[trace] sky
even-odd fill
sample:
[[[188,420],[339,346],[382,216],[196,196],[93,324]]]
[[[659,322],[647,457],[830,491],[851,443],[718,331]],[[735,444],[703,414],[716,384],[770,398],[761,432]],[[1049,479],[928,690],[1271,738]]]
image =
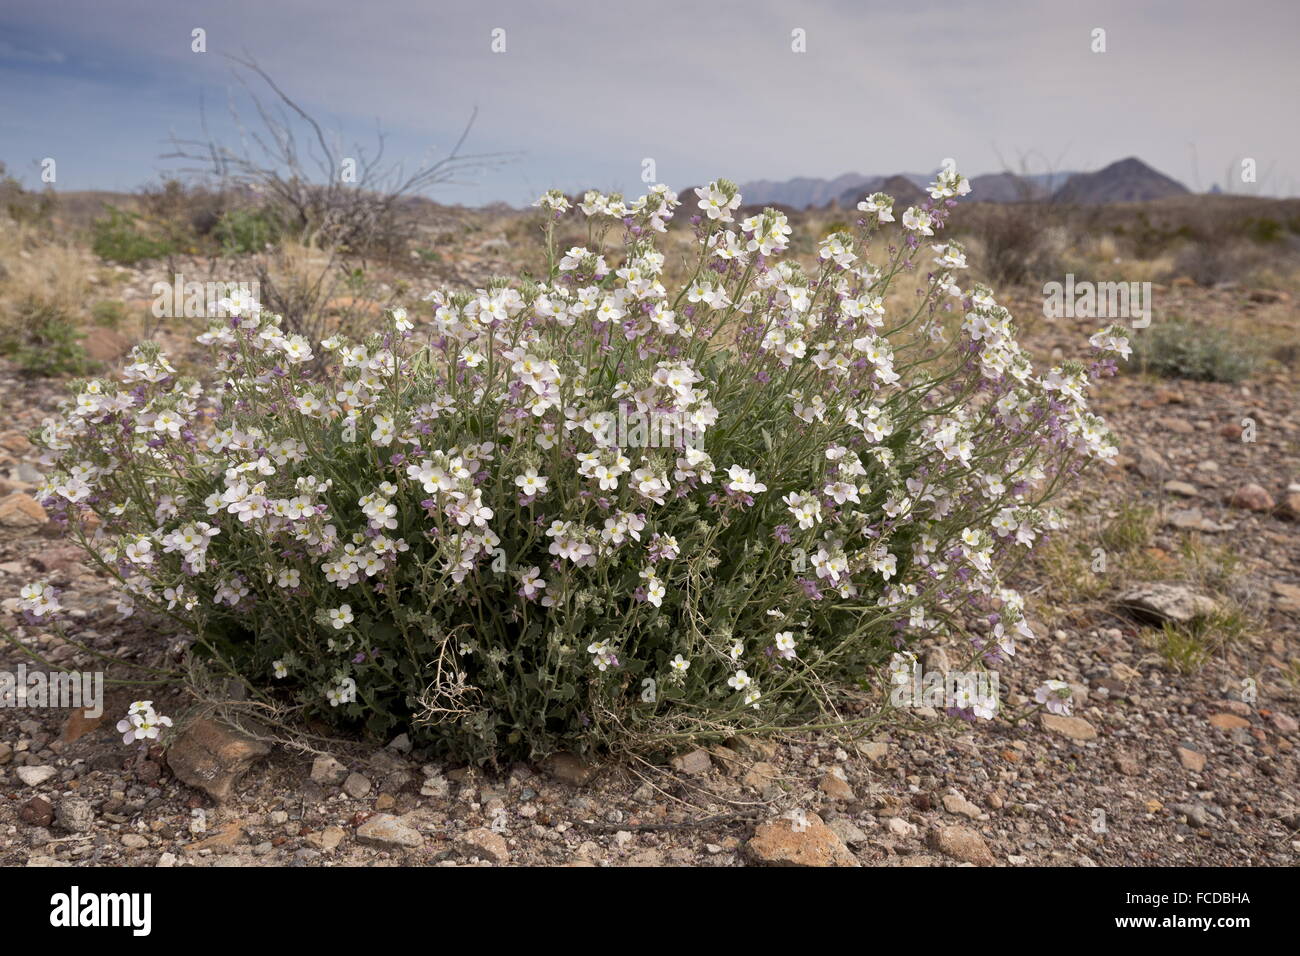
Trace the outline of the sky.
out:
[[[230,55],[252,58],[344,144],[372,142],[377,127],[388,136],[386,155],[410,166],[449,149],[476,108],[467,152],[508,153],[507,160],[430,194],[443,203],[524,205],[548,188],[641,191],[645,159],[653,160],[656,180],[680,188],[724,177],[737,181],[929,171],[951,156],[963,172],[1091,170],[1133,155],[1192,188],[1300,195],[1300,3],[1295,0],[991,0],[945,3],[922,0],[708,0],[388,0],[0,0],[0,159],[28,185],[39,185],[42,159],[55,159],[56,188],[132,190],[179,168],[169,153],[169,137],[198,137],[202,105],[212,134],[233,146],[240,142],[231,106],[249,129],[257,119]],[[1258,185],[1240,184],[1240,163],[1255,160]],[[195,29],[204,30],[206,52],[192,50]],[[1094,52],[1096,30],[1104,30],[1105,52]]]

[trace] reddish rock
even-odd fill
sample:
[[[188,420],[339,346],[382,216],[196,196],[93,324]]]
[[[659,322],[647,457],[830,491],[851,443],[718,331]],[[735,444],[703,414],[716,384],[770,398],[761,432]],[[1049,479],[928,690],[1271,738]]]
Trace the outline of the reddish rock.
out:
[[[1209,723],[1216,728],[1227,731],[1235,729],[1249,727],[1251,723],[1243,717],[1228,713],[1216,713],[1209,718]]]
[[[189,724],[167,751],[167,761],[176,777],[188,785],[202,790],[219,802],[223,802],[230,797],[237,782],[255,761],[269,752],[269,746],[243,733],[204,717]]]
[[[814,813],[808,812],[798,819],[783,816],[766,821],[757,827],[754,836],[746,843],[746,851],[755,862],[768,865],[810,867],[853,867],[859,865],[857,859],[839,837]]]
[[[38,528],[44,525],[48,519],[43,507],[32,496],[19,492],[15,492],[0,500],[0,525],[13,529]]]
[[[54,809],[52,804],[42,797],[37,796],[32,798],[20,806],[18,816],[21,821],[32,826],[47,827],[51,825],[54,817]]]
[[[1239,508],[1255,512],[1264,512],[1271,511],[1276,504],[1267,491],[1257,484],[1249,483],[1238,488],[1230,497],[1229,503],[1232,507]]]
[[[946,855],[958,860],[982,866],[994,865],[994,857],[983,838],[978,832],[964,826],[940,826],[931,831],[929,839],[930,845]]]

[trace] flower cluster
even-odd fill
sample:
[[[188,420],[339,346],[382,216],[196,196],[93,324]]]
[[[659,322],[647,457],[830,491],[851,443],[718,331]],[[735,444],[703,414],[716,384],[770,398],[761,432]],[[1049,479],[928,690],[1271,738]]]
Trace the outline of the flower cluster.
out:
[[[123,734],[123,743],[128,745],[132,743],[159,739],[161,728],[172,726],[173,722],[170,718],[156,713],[152,700],[134,701],[129,707],[126,717],[117,723],[116,730]]]
[[[669,229],[683,202],[663,186],[634,201],[590,192],[576,205],[555,191],[540,199],[549,254],[544,278],[429,294],[423,321],[397,310],[365,340],[303,341],[252,302],[232,303],[232,317],[199,336],[214,351],[212,383],[183,378],[153,344],[137,347],[121,382],[88,381],[41,435],[51,470],[42,500],[119,583],[124,613],[140,606],[175,621],[254,686],[311,711],[385,730],[401,724],[462,755],[525,753],[640,735],[647,740],[799,720],[836,675],[859,675],[920,634],[963,633],[984,664],[1003,663],[1031,633],[1000,568],[1062,523],[1047,501],[1089,461],[1113,458],[1115,445],[1084,395],[1128,345],[1114,329],[1093,340],[1097,359],[1036,372],[1015,339],[1011,315],[984,286],[959,281],[966,257],[958,242],[929,242],[969,184],[945,169],[925,204],[896,215],[887,195],[864,198],[855,227],[823,238],[809,267],[791,256],[788,218],[772,208],[746,216],[736,186],[722,179],[695,190],[687,231],[698,254],[677,278],[653,238]],[[695,439],[666,448],[634,444],[613,422],[673,415]],[[914,299],[891,305],[890,286],[915,271],[925,276]],[[585,216],[587,244],[557,249],[556,231]]]

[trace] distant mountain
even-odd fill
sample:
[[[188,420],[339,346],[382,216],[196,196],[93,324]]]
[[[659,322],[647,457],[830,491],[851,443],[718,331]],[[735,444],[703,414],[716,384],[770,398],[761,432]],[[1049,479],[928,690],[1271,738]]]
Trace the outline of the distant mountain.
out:
[[[884,192],[894,198],[896,212],[900,215],[907,207],[920,204],[929,198],[928,193],[918,186],[912,177],[904,175],[897,175],[887,178],[877,177],[851,189],[847,190],[838,197],[837,204],[844,209],[855,209],[857,204],[868,195],[877,192]]]
[[[971,178],[970,201],[1005,202],[1045,200],[1086,205],[1157,199],[1189,193],[1184,186],[1131,156],[1092,173],[1065,172],[1021,175],[1009,172],[984,174]],[[782,181],[759,180],[740,186],[746,207],[778,206],[790,209],[804,209],[833,202],[845,209],[851,209],[869,193],[884,192],[894,196],[899,211],[928,199],[925,189],[936,174],[904,173],[886,177],[849,173],[830,179],[803,177]]]
[[[1052,195],[1052,202],[1086,205],[1093,205],[1118,202],[1137,202],[1190,194],[1186,187],[1152,168],[1138,159],[1131,157],[1118,161],[1094,173],[1079,173],[1072,175],[1064,185]]]
[[[799,209],[823,205],[838,198],[841,194],[873,179],[860,174],[847,173],[830,180],[818,178],[801,177],[783,181],[760,180],[740,185],[740,191],[746,206],[778,205]]]

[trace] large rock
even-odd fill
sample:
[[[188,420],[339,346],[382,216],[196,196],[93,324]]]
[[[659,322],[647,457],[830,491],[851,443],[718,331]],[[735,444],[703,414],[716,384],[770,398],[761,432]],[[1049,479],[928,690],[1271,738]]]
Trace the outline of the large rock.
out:
[[[400,818],[382,813],[374,816],[357,828],[356,835],[358,842],[385,848],[403,847],[414,848],[422,845],[423,838],[418,831]]]
[[[983,866],[993,865],[994,861],[993,855],[981,835],[972,829],[961,826],[940,826],[930,832],[930,844],[941,852],[957,860]]]
[[[745,847],[749,855],[755,862],[768,865],[812,867],[851,867],[859,865],[856,858],[836,833],[827,826],[817,814],[808,811],[800,820],[782,816],[761,823]]]
[[[553,755],[546,759],[542,766],[543,770],[556,779],[574,786],[581,786],[587,783],[597,770],[591,763],[571,753],[561,752]]]
[[[459,852],[466,856],[477,857],[499,864],[503,864],[509,861],[509,851],[507,842],[503,836],[487,828],[477,828],[466,832],[457,837],[454,845]]]
[[[1235,490],[1229,499],[1229,504],[1233,507],[1258,512],[1266,512],[1272,510],[1275,504],[1273,498],[1264,488],[1254,483],[1248,483]]]
[[[235,785],[254,762],[269,752],[269,747],[239,731],[203,717],[189,724],[167,751],[167,761],[176,777],[188,785],[202,790],[219,802],[223,802],[231,796]]]
[[[41,505],[29,495],[19,492],[15,492],[0,500],[0,526],[13,529],[39,528],[47,522],[47,516]]]
[[[1116,602],[1118,606],[1140,620],[1158,624],[1169,622],[1184,624],[1212,615],[1219,610],[1218,604],[1212,599],[1196,592],[1185,586],[1165,583],[1149,583],[1132,588],[1120,595]]]
[[[1040,715],[1041,725],[1047,730],[1078,741],[1087,741],[1095,739],[1098,735],[1096,729],[1085,719],[1079,717],[1054,714],[1045,712]]]

